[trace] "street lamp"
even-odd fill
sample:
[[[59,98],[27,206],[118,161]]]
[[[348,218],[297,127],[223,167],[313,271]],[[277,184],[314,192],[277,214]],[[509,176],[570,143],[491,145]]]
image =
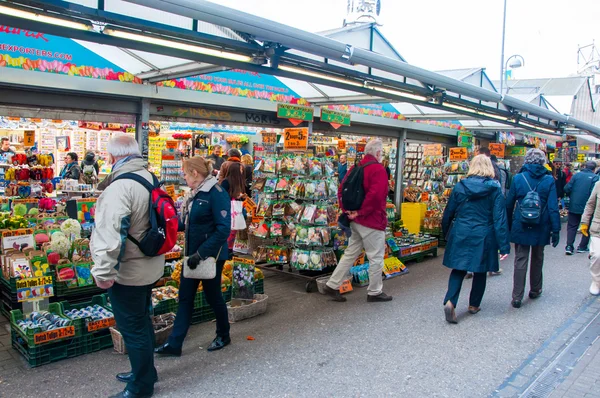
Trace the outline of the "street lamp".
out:
[[[508,62],[512,58],[517,58],[510,66],[514,69],[519,67],[524,66],[524,60],[522,56],[518,55],[514,55],[510,57],[507,61],[505,66],[504,59],[505,41],[506,23],[507,0],[503,0],[503,17],[502,34],[501,57],[501,69],[500,90],[500,94],[503,95],[504,90],[503,90],[505,78],[505,72],[508,68]],[[520,60],[518,59],[520,56]]]
[[[512,56],[508,58],[505,65],[504,66],[502,80],[507,80],[506,72],[510,66],[512,70],[513,69],[519,68],[525,65],[525,61],[523,57],[520,55],[512,55]],[[508,94],[508,84],[506,81],[506,91]],[[501,82],[501,87],[503,87],[503,85]],[[502,92],[502,90],[500,94],[504,94]]]

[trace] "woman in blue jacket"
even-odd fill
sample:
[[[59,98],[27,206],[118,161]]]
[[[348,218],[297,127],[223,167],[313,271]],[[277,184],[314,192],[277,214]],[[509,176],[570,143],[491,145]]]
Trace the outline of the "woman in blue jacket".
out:
[[[443,234],[448,238],[443,263],[447,267],[452,269],[449,280],[447,292],[444,301],[446,322],[457,323],[455,311],[464,278],[469,271],[474,274],[468,310],[472,315],[480,311],[480,305],[485,291],[487,273],[499,271],[499,251],[501,255],[500,260],[505,259],[510,252],[505,202],[499,183],[493,179],[495,175],[491,161],[486,155],[477,155],[471,162],[467,178],[462,180],[453,190],[442,220]]]
[[[228,257],[227,239],[230,233],[231,223],[229,194],[217,183],[217,179],[212,174],[212,162],[201,157],[195,157],[185,161],[183,166],[184,176],[187,184],[191,189],[187,197],[181,212],[180,229],[185,231],[185,253],[188,258],[188,266],[193,269],[197,267],[201,260],[211,257],[217,258],[215,278],[208,280],[202,280],[203,289],[206,300],[216,315],[216,337],[207,350],[212,351],[218,350],[231,343],[229,332],[230,328],[226,304],[221,293],[221,275],[224,264]],[[179,305],[173,329],[167,343],[155,350],[156,354],[176,356],[181,356],[183,342],[190,326],[195,298],[200,280],[185,278],[182,272],[179,289]]]
[[[507,197],[507,211],[511,233],[510,239],[515,245],[515,264],[512,299],[512,305],[515,309],[521,307],[524,294],[529,258],[531,253],[530,288],[529,297],[534,300],[542,295],[543,276],[542,272],[544,257],[544,247],[552,242],[552,246],[556,247],[559,243],[560,231],[561,226],[557,200],[555,181],[549,170],[544,167],[546,163],[546,154],[539,149],[530,149],[525,156],[525,162],[520,174],[515,176]],[[534,191],[538,194],[542,211],[537,224],[528,223],[523,220],[521,213],[521,205],[525,197],[530,191]]]

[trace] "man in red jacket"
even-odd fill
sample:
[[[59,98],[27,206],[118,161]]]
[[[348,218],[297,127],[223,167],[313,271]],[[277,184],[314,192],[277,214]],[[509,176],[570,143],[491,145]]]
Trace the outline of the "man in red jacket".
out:
[[[388,191],[388,180],[386,171],[381,162],[383,158],[383,146],[381,140],[372,140],[365,146],[365,155],[359,165],[364,166],[364,173],[363,184],[365,195],[362,205],[358,211],[345,211],[342,202],[342,188],[352,169],[348,171],[347,175],[338,190],[338,199],[340,207],[350,220],[351,234],[348,247],[335,270],[326,285],[325,290],[335,301],[347,301],[339,292],[340,285],[348,278],[350,269],[354,264],[364,248],[369,262],[369,284],[367,301],[374,302],[391,301],[392,297],[383,293],[382,273],[385,250],[385,232],[387,224],[386,205],[386,199]]]

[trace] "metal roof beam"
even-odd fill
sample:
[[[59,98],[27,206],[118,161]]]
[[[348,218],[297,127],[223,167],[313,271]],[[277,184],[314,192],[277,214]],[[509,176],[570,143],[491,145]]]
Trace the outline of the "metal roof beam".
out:
[[[339,105],[362,104],[389,103],[392,100],[384,98],[366,95],[354,95],[350,96],[330,97],[321,98],[321,97],[304,98],[313,105]]]

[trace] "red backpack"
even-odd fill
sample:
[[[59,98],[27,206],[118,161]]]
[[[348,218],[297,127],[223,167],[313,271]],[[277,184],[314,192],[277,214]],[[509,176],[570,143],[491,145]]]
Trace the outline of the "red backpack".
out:
[[[138,182],[146,188],[150,194],[150,204],[149,209],[150,227],[145,233],[141,240],[138,241],[128,234],[128,239],[138,246],[144,255],[151,257],[158,256],[168,252],[175,246],[177,239],[178,225],[179,221],[173,200],[165,191],[160,188],[160,183],[153,173],[153,183],[148,182],[145,178],[138,174],[132,173],[126,173],[118,177],[114,180],[129,179]]]

